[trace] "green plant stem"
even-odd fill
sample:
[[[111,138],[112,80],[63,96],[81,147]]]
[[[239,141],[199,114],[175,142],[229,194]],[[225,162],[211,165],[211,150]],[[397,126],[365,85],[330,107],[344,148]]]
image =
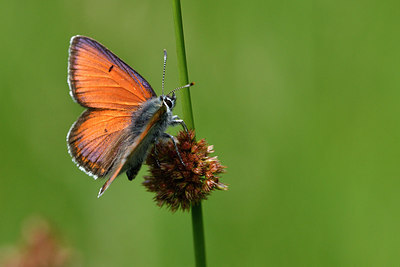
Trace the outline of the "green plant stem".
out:
[[[204,235],[204,230],[202,214],[202,209],[201,202],[196,205],[192,205],[191,209],[192,221],[193,236],[195,252],[196,265],[197,267],[201,267],[206,266],[205,244]]]
[[[185,47],[184,38],[182,17],[180,0],[172,0],[173,4],[173,12],[175,24],[176,45],[178,62],[178,66],[180,77],[180,81],[181,85],[185,85],[189,83],[187,67]],[[201,202],[191,207],[193,237],[196,266],[199,267],[206,267],[205,241],[204,236],[204,231]],[[183,115],[183,119],[189,129],[194,129],[194,122],[191,101],[189,88],[181,89],[181,100]]]
[[[173,0],[173,8],[175,25],[176,47],[177,52],[178,66],[181,86],[185,85],[189,83],[185,48],[183,28],[180,0]],[[180,90],[181,94],[180,98],[181,100],[183,115],[183,119],[185,123],[189,129],[194,129],[194,122],[191,101],[190,92],[189,88],[185,88]]]

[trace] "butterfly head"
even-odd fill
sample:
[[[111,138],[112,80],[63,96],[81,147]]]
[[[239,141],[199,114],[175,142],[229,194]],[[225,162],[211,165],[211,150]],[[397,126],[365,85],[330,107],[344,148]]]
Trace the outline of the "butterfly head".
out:
[[[176,97],[175,92],[181,89],[186,88],[187,88],[194,85],[194,82],[192,82],[183,86],[176,88],[170,92],[168,94],[164,95],[164,89],[165,73],[167,57],[167,52],[165,48],[164,50],[164,62],[163,67],[162,86],[162,95],[160,96],[160,100],[164,102],[162,103],[169,109],[167,110],[171,110],[174,108],[176,100]]]
[[[176,96],[174,92],[171,96],[169,95],[162,95],[161,94],[160,99],[163,103],[168,109],[168,110],[172,110],[175,106],[176,100]]]

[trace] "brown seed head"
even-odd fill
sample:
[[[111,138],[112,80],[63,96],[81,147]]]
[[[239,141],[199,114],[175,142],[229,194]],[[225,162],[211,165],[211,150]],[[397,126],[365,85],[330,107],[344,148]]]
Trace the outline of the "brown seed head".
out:
[[[180,161],[172,141],[164,142],[160,142],[155,145],[148,157],[146,162],[149,166],[150,175],[144,177],[145,181],[143,183],[149,192],[156,192],[155,200],[157,205],[161,206],[165,205],[174,212],[179,209],[186,210],[190,210],[191,205],[199,203],[201,200],[205,200],[212,190],[216,189],[223,190],[228,190],[227,186],[219,182],[219,175],[224,172],[226,167],[221,165],[216,156],[209,158],[209,154],[214,152],[213,147],[208,145],[204,138],[199,141],[195,141],[195,133],[192,129],[188,134],[184,131],[179,132],[177,139],[177,146],[184,165]]]

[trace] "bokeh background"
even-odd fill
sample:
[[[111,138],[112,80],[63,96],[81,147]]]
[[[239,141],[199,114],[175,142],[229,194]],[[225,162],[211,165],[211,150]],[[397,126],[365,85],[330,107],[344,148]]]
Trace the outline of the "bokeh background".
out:
[[[230,190],[214,192],[203,206],[208,262],[209,266],[400,266],[400,182],[399,177],[400,137],[400,62],[399,1],[209,1],[183,1],[182,5],[190,81],[197,82],[191,90],[197,135],[215,146],[216,154],[228,168],[221,181],[230,185]],[[70,0],[66,1],[5,1],[0,9],[1,34],[0,175],[0,249],[21,245],[26,221],[35,216],[48,220],[61,243],[75,251],[75,266],[190,266],[194,263],[190,214],[179,212],[173,214],[164,208],[157,207],[141,183],[147,170],[146,166],[132,183],[122,175],[101,199],[97,199],[97,192],[103,183],[87,176],[72,163],[67,151],[65,138],[68,130],[83,109],[70,99],[67,82],[67,52],[70,37],[79,34],[97,39],[143,75],[159,94],[162,74],[162,49],[169,51],[166,85],[170,90],[178,86],[178,77],[171,1],[121,1]],[[182,112],[178,103],[176,114]]]

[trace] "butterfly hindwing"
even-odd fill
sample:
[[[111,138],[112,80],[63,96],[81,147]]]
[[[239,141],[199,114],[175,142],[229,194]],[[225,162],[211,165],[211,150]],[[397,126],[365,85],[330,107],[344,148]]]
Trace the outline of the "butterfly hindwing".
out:
[[[71,128],[67,137],[69,151],[74,160],[80,168],[90,175],[96,178],[106,176],[112,172],[113,165],[118,164],[125,151],[124,150],[128,144],[132,139],[129,128],[132,118],[132,111],[110,110],[94,110],[90,109],[85,111]]]

